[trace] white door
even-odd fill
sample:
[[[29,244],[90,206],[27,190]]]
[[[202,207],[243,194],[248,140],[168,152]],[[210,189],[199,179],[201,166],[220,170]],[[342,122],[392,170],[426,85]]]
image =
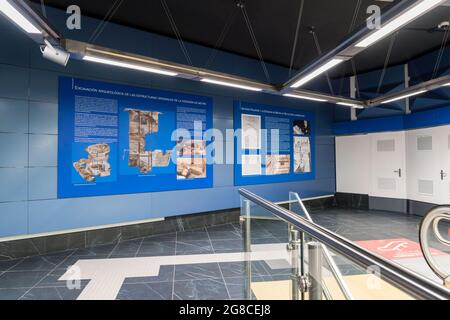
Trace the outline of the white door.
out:
[[[436,128],[428,128],[408,131],[406,134],[407,146],[407,161],[408,179],[407,183],[408,194],[408,198],[412,200],[430,203],[440,204],[442,195],[441,186],[442,182],[440,178],[441,162],[442,136],[440,127]]]
[[[370,196],[375,197],[380,197],[402,199],[406,199],[406,176],[405,153],[405,132],[389,132],[387,133],[378,133],[370,134],[371,163],[370,182]]]
[[[450,126],[444,126],[437,128],[439,131],[439,154],[440,164],[435,173],[439,180],[440,188],[440,201],[437,203],[441,204],[450,205]]]

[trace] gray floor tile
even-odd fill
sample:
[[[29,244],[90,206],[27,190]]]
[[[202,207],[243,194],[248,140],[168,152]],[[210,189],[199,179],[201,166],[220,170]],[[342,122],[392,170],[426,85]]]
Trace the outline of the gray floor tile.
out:
[[[0,289],[0,300],[17,300],[29,290],[30,289],[24,288],[20,288],[22,289]]]
[[[218,263],[212,263],[208,264],[183,265],[175,265],[175,281],[188,280],[211,279],[221,279],[222,277],[220,269]]]
[[[199,280],[177,281],[174,284],[174,300],[225,300],[230,299],[228,293],[227,288],[223,280],[213,279],[206,280]]]
[[[30,288],[34,286],[42,279],[48,274],[48,271],[20,271],[18,272],[7,272],[3,273],[0,277],[0,289],[24,288]]]
[[[121,289],[117,297],[117,300],[172,300],[172,289],[173,285],[172,282],[159,282],[157,283],[146,283],[128,284],[124,284]]]
[[[151,256],[170,256],[175,255],[175,250],[176,242],[174,241],[168,242],[170,241],[154,241],[151,239],[145,239],[142,243],[137,254],[138,257]]]
[[[176,254],[179,255],[205,254],[209,254],[213,253],[213,248],[212,250],[211,242],[208,240],[204,241],[202,240],[198,240],[196,241],[182,241],[184,242],[178,241],[177,243],[176,250]]]

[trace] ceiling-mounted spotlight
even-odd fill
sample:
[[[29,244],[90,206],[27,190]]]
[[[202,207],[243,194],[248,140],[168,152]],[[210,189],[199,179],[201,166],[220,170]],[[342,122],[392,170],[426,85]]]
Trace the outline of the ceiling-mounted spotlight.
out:
[[[0,12],[1,12],[5,15],[13,22],[23,30],[28,33],[31,34],[41,34],[42,32],[32,23],[7,0],[0,0]]]
[[[49,41],[45,39],[44,42],[46,43],[40,47],[42,54],[44,58],[65,67],[67,64],[70,57],[70,53],[54,47],[53,46]]]

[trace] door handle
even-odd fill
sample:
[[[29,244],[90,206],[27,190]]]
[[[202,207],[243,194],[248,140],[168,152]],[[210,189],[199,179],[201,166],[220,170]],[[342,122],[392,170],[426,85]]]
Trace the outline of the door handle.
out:
[[[394,171],[394,173],[398,174],[399,178],[403,177],[402,176],[402,170],[400,167],[399,169]]]
[[[441,177],[442,182],[446,176],[447,178],[447,173],[442,170],[441,171],[440,173]]]

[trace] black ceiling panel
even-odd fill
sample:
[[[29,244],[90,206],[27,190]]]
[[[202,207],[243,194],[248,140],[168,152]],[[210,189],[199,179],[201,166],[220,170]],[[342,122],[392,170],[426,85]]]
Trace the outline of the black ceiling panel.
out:
[[[243,16],[236,0],[165,0],[174,18],[183,40],[203,45],[211,48],[215,47],[225,26],[230,22],[230,27],[220,47],[221,50],[259,59]],[[303,15],[293,68],[298,70],[315,60],[319,55],[316,43],[310,30],[314,28],[321,51],[325,52],[333,48],[352,32],[351,28],[354,15],[357,10],[354,27],[359,28],[365,24],[367,6],[377,3],[383,10],[400,1],[374,0],[304,0]],[[243,2],[265,61],[289,68],[301,1],[297,0],[244,0]],[[72,4],[79,5],[83,15],[103,19],[113,5],[122,3],[109,21],[171,37],[175,36],[163,7],[161,0],[94,0],[44,0],[45,5],[64,8]],[[450,19],[450,7],[441,7],[419,19],[397,34],[388,65],[400,64],[441,46],[444,33],[434,30],[439,22]],[[383,67],[390,44],[389,38],[375,45],[356,57],[355,62],[358,73]],[[352,66],[348,63],[331,72],[334,78],[352,74]],[[32,0],[39,3],[42,0]]]

